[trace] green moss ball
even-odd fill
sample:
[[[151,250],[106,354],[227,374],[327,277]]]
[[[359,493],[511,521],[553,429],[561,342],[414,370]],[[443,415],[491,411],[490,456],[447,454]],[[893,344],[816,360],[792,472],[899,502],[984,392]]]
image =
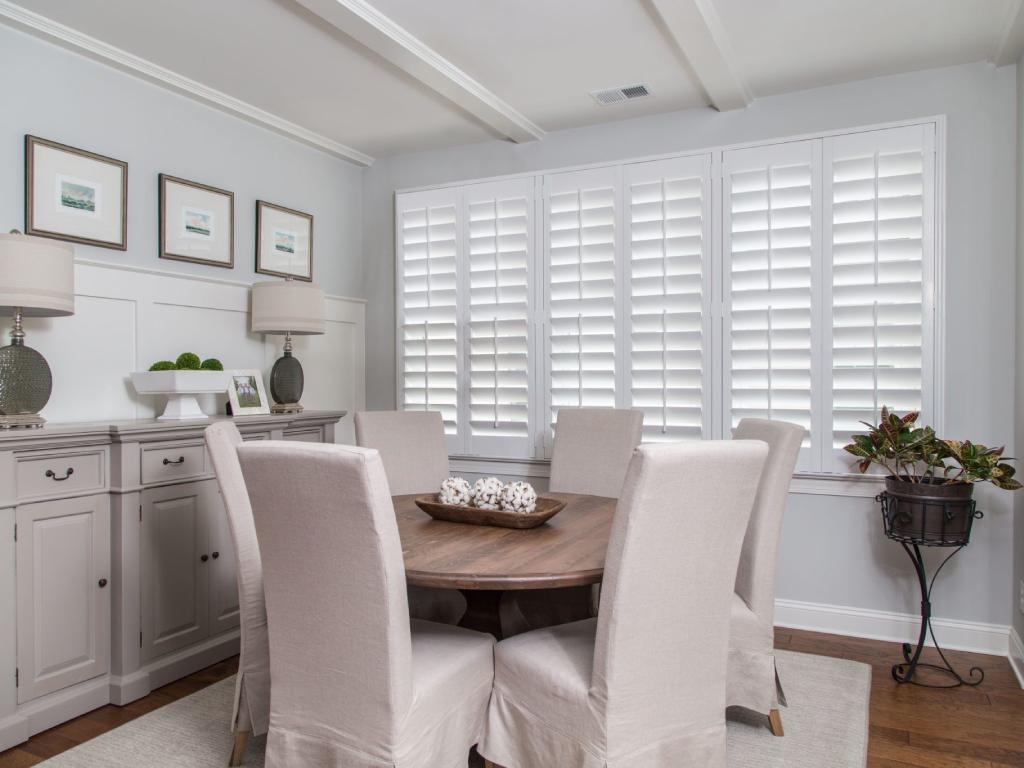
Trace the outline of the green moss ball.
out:
[[[174,362],[167,360],[162,360],[154,363],[150,366],[149,371],[159,371],[176,370],[177,366]]]
[[[202,370],[220,371],[224,370],[223,364],[217,358],[210,358],[203,361],[200,366]]]
[[[195,353],[187,352],[182,354],[177,358],[176,365],[179,370],[196,370],[200,369],[200,359]]]

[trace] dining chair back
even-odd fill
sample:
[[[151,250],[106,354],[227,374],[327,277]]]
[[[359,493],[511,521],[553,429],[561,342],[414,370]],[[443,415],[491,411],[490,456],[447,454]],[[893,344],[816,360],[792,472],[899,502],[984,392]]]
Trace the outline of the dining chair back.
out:
[[[269,628],[272,693],[266,766],[423,766],[452,764],[452,754],[465,756],[476,738],[489,689],[492,639],[467,630],[416,621],[426,627],[419,641],[413,636],[406,597],[402,548],[384,467],[377,450],[342,445],[270,441],[239,447],[240,464],[250,493],[263,562]],[[428,661],[414,671],[413,648],[429,644]],[[470,645],[445,658],[447,639]],[[443,682],[451,697],[428,688],[431,680]],[[472,681],[475,699],[458,686],[461,679]],[[414,706],[414,697],[428,708]]]
[[[436,493],[449,474],[449,465],[442,417],[439,411],[365,411],[354,414],[356,445],[379,450],[391,492],[395,495]],[[408,599],[412,617],[456,625],[465,612],[467,605],[464,597],[458,591],[409,586]]]
[[[577,408],[562,407],[558,410],[550,472],[549,489],[553,491],[585,494],[618,498],[634,448],[640,443],[643,423],[643,412],[637,409],[597,408],[589,407]]]
[[[753,509],[746,531],[736,577],[731,640],[728,704],[740,706],[769,716],[772,730],[782,735],[778,706],[784,699],[775,669],[774,650],[774,617],[778,547],[790,485],[806,430],[798,425],[781,421],[747,418],[741,420],[734,431],[734,440],[763,440],[769,447],[768,459],[758,487]]]
[[[443,420],[440,411],[362,411],[355,414],[354,420],[357,446],[378,449],[393,495],[436,492],[449,473],[448,453],[445,444]]]
[[[232,421],[221,421],[207,427],[204,435],[222,497],[234,551],[239,598],[240,628],[240,658],[236,680],[232,727],[235,737],[230,764],[239,766],[249,733],[259,735],[267,732],[270,706],[270,682],[269,653],[261,558],[249,498],[236,451],[244,440]]]

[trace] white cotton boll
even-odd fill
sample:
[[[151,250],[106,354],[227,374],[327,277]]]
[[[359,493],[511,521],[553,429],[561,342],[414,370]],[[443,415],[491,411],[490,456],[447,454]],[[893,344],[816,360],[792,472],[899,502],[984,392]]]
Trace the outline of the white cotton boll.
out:
[[[494,477],[479,478],[475,483],[472,490],[473,503],[476,507],[488,510],[498,510],[500,506],[500,498],[504,485],[498,478]]]
[[[467,506],[470,504],[472,493],[471,487],[468,481],[460,477],[450,477],[442,482],[439,495],[439,501],[444,504],[462,506]]]
[[[500,501],[501,509],[507,511],[519,514],[530,514],[536,510],[537,502],[537,494],[533,486],[526,482],[519,481],[506,485],[502,491]]]

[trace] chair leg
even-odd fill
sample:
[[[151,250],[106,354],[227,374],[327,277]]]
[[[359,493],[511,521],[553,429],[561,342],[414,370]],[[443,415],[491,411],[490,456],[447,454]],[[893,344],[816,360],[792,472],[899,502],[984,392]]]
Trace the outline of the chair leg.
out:
[[[777,709],[771,709],[768,716],[770,730],[775,737],[783,737],[784,733],[780,711]]]
[[[250,731],[242,730],[234,732],[234,740],[233,747],[229,761],[229,766],[235,767],[241,765],[242,760]]]

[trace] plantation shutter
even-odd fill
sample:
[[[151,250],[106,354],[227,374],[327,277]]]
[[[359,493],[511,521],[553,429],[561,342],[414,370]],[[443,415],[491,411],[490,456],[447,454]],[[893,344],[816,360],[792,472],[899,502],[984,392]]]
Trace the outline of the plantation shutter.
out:
[[[644,411],[643,441],[649,442],[710,437],[710,361],[707,355],[710,332],[710,258],[710,155],[631,164],[624,168],[627,231],[629,404]]]
[[[456,189],[401,194],[396,196],[396,243],[398,252],[399,334],[401,347],[400,398],[402,409],[441,411],[450,451],[460,450],[460,436],[458,428],[459,384],[458,294],[457,273],[459,257],[460,195]]]
[[[848,470],[851,462],[834,460],[853,433],[864,430],[860,421],[876,423],[883,404],[901,412],[924,409],[926,421],[934,416],[924,385],[931,375],[930,346],[923,341],[931,337],[934,246],[934,126],[929,124],[851,134],[825,140],[826,268],[829,272],[828,303],[830,377],[830,408],[826,428],[831,434],[833,460],[827,468]]]
[[[726,435],[744,417],[775,419],[799,424],[808,430],[798,467],[805,469],[813,467],[812,447],[819,438],[813,428],[818,396],[812,384],[817,360],[816,286],[820,259],[820,141],[805,141],[723,152],[723,219],[724,407]]]
[[[464,273],[467,279],[468,319],[467,345],[469,453],[499,457],[523,457],[532,455],[530,392],[533,365],[531,361],[532,335],[531,329],[534,244],[534,179],[515,179],[468,186],[464,191],[467,221],[467,254]]]
[[[558,409],[563,406],[615,406],[617,397],[616,376],[616,269],[618,197],[618,169],[600,168],[591,170],[545,175],[545,198],[547,275],[546,288],[546,340],[548,355],[547,418],[551,426],[556,421]],[[550,452],[551,430],[546,430],[545,448]]]

